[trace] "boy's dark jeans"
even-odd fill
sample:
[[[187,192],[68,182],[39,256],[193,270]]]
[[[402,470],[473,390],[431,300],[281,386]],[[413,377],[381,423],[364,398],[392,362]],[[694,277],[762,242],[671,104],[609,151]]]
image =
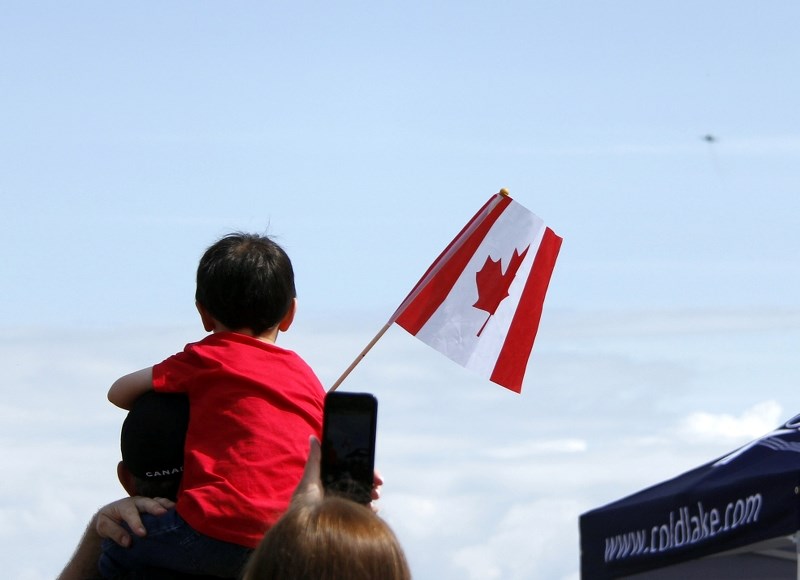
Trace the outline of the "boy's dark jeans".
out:
[[[239,578],[252,550],[243,546],[214,539],[196,532],[178,515],[174,508],[160,516],[141,514],[142,521],[148,533],[143,539],[131,534],[132,542],[130,547],[124,548],[109,540],[103,541],[103,551],[99,561],[99,570],[104,579],[122,576],[127,572],[149,568],[161,568],[191,574],[211,575],[226,578]]]

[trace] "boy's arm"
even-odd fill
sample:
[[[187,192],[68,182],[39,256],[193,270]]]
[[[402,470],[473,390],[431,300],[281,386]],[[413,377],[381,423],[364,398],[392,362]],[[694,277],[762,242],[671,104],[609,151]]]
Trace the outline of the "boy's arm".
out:
[[[116,380],[109,390],[108,395],[109,401],[121,408],[128,410],[132,408],[133,404],[137,398],[152,389],[153,371],[152,367],[148,367],[124,376]]]

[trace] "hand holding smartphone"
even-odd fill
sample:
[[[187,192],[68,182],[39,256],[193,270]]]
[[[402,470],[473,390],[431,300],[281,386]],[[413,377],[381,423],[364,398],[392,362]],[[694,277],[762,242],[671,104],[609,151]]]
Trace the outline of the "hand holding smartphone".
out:
[[[333,391],[326,395],[324,408],[322,442],[321,479],[326,492],[342,495],[362,504],[366,505],[370,503],[374,477],[375,446],[377,421],[377,400],[373,395],[366,393],[352,393]]]

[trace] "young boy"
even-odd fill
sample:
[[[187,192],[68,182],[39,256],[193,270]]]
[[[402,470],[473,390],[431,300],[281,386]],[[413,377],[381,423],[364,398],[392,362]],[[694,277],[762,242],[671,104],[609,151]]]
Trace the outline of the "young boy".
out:
[[[105,578],[150,565],[186,572],[233,578],[238,576],[250,553],[288,505],[293,491],[302,476],[310,435],[320,436],[325,391],[311,369],[297,354],[274,345],[279,332],[290,329],[297,305],[292,266],[287,254],[268,237],[245,234],[229,234],[211,246],[201,258],[197,273],[196,303],[205,330],[214,333],[154,366],[123,376],[112,385],[107,398],[116,405],[128,410],[139,396],[150,390],[186,393],[191,411],[185,446],[184,471],[176,508],[160,517],[145,516],[146,537],[136,538],[128,549],[106,542],[99,569]]]

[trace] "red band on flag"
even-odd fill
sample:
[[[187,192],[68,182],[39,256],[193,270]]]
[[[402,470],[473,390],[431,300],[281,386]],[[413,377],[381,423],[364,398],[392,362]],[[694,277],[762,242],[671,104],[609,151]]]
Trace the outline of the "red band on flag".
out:
[[[550,228],[546,228],[535,258],[530,275],[528,277],[517,308],[490,380],[520,394],[528,360],[530,356],[542,313],[543,303],[562,241]]]

